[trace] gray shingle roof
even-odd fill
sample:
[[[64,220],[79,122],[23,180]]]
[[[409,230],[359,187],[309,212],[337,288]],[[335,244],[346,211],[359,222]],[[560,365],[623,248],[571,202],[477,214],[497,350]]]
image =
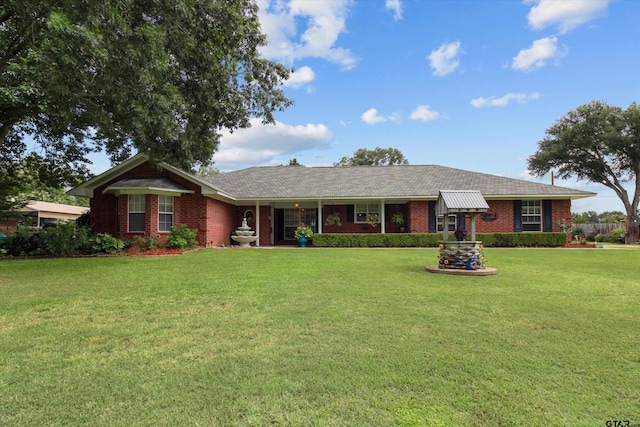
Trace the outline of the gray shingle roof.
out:
[[[436,199],[441,189],[452,190],[475,190],[481,192],[484,197],[489,199],[518,197],[579,198],[594,196],[594,193],[567,188],[434,165],[398,165],[392,166],[316,167],[281,166],[277,167],[255,167],[216,175],[205,179],[214,187],[238,199],[340,199],[359,198]]]

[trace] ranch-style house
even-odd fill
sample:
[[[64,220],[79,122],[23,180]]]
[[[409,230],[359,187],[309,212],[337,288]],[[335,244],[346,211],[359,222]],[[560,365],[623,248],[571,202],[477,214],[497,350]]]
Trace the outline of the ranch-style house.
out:
[[[480,233],[501,232],[543,232],[562,231],[557,222],[571,220],[571,200],[595,196],[590,192],[434,165],[363,166],[349,167],[312,167],[294,166],[254,167],[201,178],[163,162],[153,164],[144,154],[139,154],[69,191],[70,195],[90,198],[91,229],[97,233],[107,233],[124,240],[132,240],[136,236],[158,235],[163,243],[174,225],[186,224],[189,228],[198,230],[197,240],[205,246],[220,246],[234,244],[230,237],[245,217],[258,238],[254,245],[262,246],[295,244],[294,231],[301,222],[310,226],[315,233],[429,233],[442,232],[443,218],[436,215],[435,204],[441,190],[478,190],[489,205],[489,210],[476,217],[475,230]],[[447,221],[449,230],[469,227],[470,217],[450,216]]]

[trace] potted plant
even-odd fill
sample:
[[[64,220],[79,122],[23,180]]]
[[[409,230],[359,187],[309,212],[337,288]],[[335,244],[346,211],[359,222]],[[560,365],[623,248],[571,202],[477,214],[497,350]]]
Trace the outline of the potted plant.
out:
[[[340,211],[335,211],[328,215],[325,221],[325,225],[327,226],[332,225],[342,226],[340,215]]]
[[[294,232],[294,236],[298,241],[301,247],[306,247],[306,244],[309,238],[313,237],[313,231],[310,227],[301,222]]]
[[[404,226],[403,228],[404,220],[404,216],[401,212],[397,212],[392,215],[391,221],[398,227],[398,228],[400,232],[404,232]]]
[[[374,213],[370,214],[368,214],[366,218],[366,222],[372,227],[376,227],[379,224],[380,220],[379,215]]]

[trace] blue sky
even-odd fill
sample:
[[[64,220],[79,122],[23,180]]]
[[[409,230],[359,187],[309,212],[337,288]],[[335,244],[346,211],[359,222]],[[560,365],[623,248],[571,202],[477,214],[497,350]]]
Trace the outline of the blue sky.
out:
[[[285,85],[286,95],[295,101],[295,105],[276,115],[277,124],[264,126],[257,119],[251,128],[224,134],[213,165],[223,172],[247,167],[287,164],[293,157],[306,166],[328,166],[360,148],[391,147],[399,149],[412,164],[434,164],[511,177],[536,180],[527,174],[526,158],[534,153],[547,128],[566,113],[595,99],[625,108],[633,101],[640,101],[640,1],[632,0],[352,0],[258,0],[262,28],[270,42],[260,53],[297,70]],[[556,184],[600,193],[597,197],[573,202],[573,212],[624,210],[618,198],[603,186],[582,182],[556,180]],[[96,162],[96,173],[108,168],[108,163]]]

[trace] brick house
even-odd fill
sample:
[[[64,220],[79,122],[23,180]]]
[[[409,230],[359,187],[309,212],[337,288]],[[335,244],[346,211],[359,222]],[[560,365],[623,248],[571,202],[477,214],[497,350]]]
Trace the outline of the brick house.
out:
[[[477,217],[475,226],[476,232],[539,232],[562,231],[556,222],[563,219],[570,223],[572,200],[596,195],[590,192],[434,165],[405,165],[378,167],[365,166],[351,167],[256,167],[200,178],[165,163],[151,164],[145,155],[139,154],[69,191],[70,195],[90,198],[92,231],[108,233],[123,240],[131,240],[134,236],[158,234],[163,242],[174,225],[185,224],[198,231],[198,241],[205,246],[232,245],[231,234],[245,218],[258,237],[256,244],[261,246],[294,244],[293,231],[302,222],[311,226],[316,233],[434,233],[442,230],[444,220],[435,215],[435,204],[440,190],[474,190],[480,192],[489,205],[489,211]],[[449,217],[448,225],[450,229],[470,227],[468,216]],[[393,223],[394,217],[404,219],[401,224]],[[326,220],[330,216],[342,225]]]

